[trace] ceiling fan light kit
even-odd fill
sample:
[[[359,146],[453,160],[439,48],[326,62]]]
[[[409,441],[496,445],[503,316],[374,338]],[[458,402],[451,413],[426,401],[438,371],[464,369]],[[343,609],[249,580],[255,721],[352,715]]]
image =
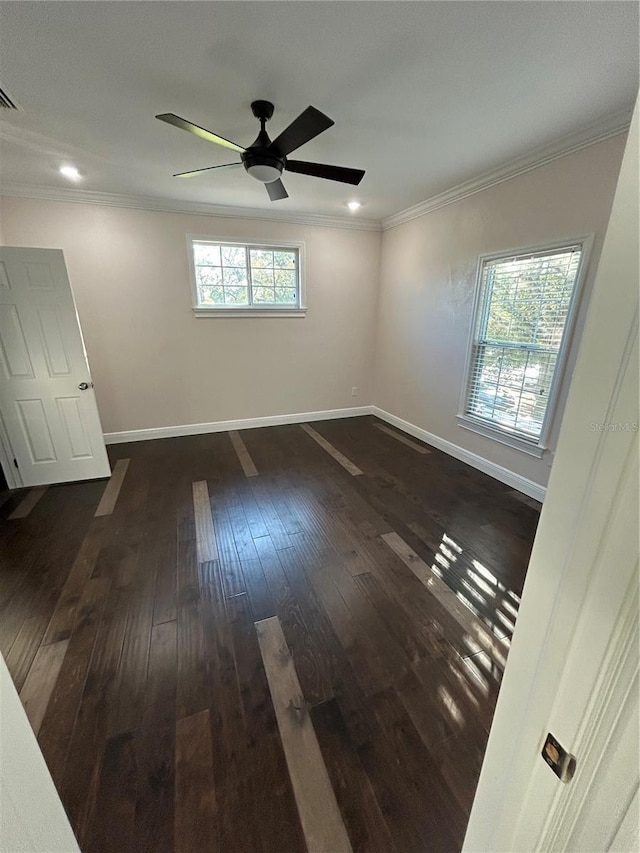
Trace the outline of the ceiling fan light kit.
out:
[[[260,122],[260,130],[256,139],[249,147],[244,148],[229,140],[190,122],[172,113],[158,114],[156,118],[208,141],[236,151],[240,154],[241,162],[218,165],[176,174],[175,177],[190,177],[215,169],[241,165],[252,178],[264,184],[271,201],[287,198],[288,194],[281,180],[284,170],[358,186],[365,173],[361,170],[287,159],[286,156],[335,124],[332,120],[312,106],[308,107],[272,142],[264,127],[274,114],[274,106],[270,101],[258,100],[251,104],[252,113]]]

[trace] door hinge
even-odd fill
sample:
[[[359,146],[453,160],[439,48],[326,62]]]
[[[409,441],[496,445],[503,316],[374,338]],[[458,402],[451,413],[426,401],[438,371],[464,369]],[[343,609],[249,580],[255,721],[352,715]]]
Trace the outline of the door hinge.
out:
[[[13,461],[15,467],[18,468],[19,468],[19,466],[17,461],[18,460],[14,458]]]

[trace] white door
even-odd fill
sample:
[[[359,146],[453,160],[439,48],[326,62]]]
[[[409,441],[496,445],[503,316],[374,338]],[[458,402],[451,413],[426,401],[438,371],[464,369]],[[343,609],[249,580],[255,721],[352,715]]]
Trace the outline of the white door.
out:
[[[636,107],[562,426],[557,451],[533,549],[514,636],[463,849],[468,853],[575,851],[579,853],[630,852],[640,849],[639,785],[638,506],[638,316],[639,156],[638,111]],[[575,776],[566,784],[557,779],[540,754],[549,731],[576,760]]]
[[[9,484],[27,486],[106,477],[111,475],[87,359],[62,251],[58,250],[2,247],[0,251],[0,440],[3,445],[4,466]]]

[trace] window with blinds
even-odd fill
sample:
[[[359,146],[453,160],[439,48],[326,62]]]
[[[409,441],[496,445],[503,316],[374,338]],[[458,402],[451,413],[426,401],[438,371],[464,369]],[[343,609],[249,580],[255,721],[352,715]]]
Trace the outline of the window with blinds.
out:
[[[547,250],[482,260],[463,417],[533,445],[540,445],[549,417],[554,385],[576,289],[583,251],[582,243]]]

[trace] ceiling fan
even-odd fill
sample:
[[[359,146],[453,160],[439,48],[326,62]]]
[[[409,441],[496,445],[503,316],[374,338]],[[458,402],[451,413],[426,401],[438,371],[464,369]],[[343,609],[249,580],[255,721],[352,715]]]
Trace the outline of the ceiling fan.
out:
[[[256,139],[249,147],[245,148],[186,120],[172,113],[160,114],[155,118],[196,135],[203,139],[228,148],[239,153],[242,161],[179,173],[173,177],[190,177],[215,169],[243,165],[248,174],[265,185],[271,201],[287,198],[288,194],[281,180],[281,175],[284,170],[354,185],[358,185],[366,172],[362,170],[288,159],[289,154],[332,126],[335,122],[312,106],[307,107],[275,140],[271,141],[264,127],[274,113],[274,106],[270,101],[258,100],[250,104],[253,114],[260,122],[260,131]]]

